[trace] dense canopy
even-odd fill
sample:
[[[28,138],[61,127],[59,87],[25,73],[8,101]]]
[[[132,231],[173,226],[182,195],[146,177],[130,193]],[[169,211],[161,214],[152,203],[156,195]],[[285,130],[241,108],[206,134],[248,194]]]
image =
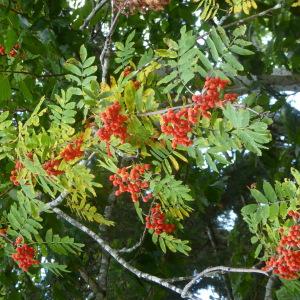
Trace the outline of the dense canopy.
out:
[[[0,5],[0,161],[1,174],[0,191],[0,299],[156,299],[206,299],[293,300],[300,299],[300,172],[300,2],[273,0],[87,0],[83,1],[1,0]]]

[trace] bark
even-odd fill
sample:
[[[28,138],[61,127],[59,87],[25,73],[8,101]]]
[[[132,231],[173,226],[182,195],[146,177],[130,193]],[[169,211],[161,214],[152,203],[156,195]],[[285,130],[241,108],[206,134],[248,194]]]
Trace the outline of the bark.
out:
[[[272,290],[277,278],[275,275],[272,275],[269,279],[267,283],[266,288],[265,296],[264,300],[273,300],[272,294]]]

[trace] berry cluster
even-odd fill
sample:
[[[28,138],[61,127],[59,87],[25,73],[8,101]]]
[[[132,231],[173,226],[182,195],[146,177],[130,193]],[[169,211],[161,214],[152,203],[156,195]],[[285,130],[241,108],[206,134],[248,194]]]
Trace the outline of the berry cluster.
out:
[[[83,138],[81,137],[77,139],[72,143],[67,145],[65,149],[61,151],[60,156],[66,161],[74,160],[76,158],[82,157],[85,151],[81,150],[81,147],[83,143]]]
[[[282,235],[280,240],[279,245],[276,250],[277,253],[266,262],[266,266],[262,269],[267,271],[272,270],[276,274],[277,274],[282,278],[291,280],[299,278],[300,266],[300,225],[294,225],[289,228],[288,234],[283,234],[283,230],[281,228],[280,232]]]
[[[8,56],[13,57],[15,57],[17,54],[17,50],[19,50],[20,46],[17,42],[10,51],[9,50]],[[7,56],[6,51],[4,46],[0,44],[0,56],[5,56],[6,54]]]
[[[18,174],[24,167],[24,166],[20,161],[16,161],[15,163],[15,167],[11,172],[10,176],[10,180],[15,186],[19,186],[20,184],[17,178]],[[31,160],[33,159],[33,153],[31,152],[29,152],[25,155]]]
[[[51,175],[56,176],[60,175],[64,173],[64,171],[60,170],[58,170],[59,164],[60,166],[61,160],[59,159],[54,159],[47,161],[43,164],[43,168],[47,173],[47,174],[51,176]]]
[[[141,84],[141,82],[137,80],[135,80],[134,82],[133,80],[133,85],[135,90],[138,90],[140,88]]]
[[[294,221],[298,221],[300,218],[300,213],[299,212],[290,210],[288,213],[288,216],[292,217],[294,220]]]
[[[137,202],[139,197],[141,194],[143,189],[147,189],[149,187],[149,183],[141,179],[142,175],[152,167],[148,164],[138,164],[140,165],[135,165],[128,173],[128,169],[126,167],[118,169],[116,174],[110,176],[109,179],[114,185],[119,187],[115,194],[117,196],[121,195],[121,194],[126,192],[130,193],[133,202]],[[143,201],[146,202],[151,198],[152,198],[152,194],[148,194],[142,197]]]
[[[121,108],[121,106],[118,101],[116,101],[105,110],[100,116],[104,124],[104,126],[98,130],[97,134],[100,139],[106,142],[108,154],[111,155],[109,147],[109,144],[111,136],[113,135],[120,138],[122,142],[123,143],[124,143],[127,137],[127,130],[125,126],[125,122],[127,121],[127,116],[120,114]]]
[[[210,117],[210,113],[208,110],[218,107],[222,106],[225,102],[234,102],[238,95],[233,93],[224,94],[223,99],[221,96],[221,92],[226,88],[229,83],[229,80],[223,80],[220,78],[213,78],[207,77],[204,86],[204,92],[200,95],[193,95],[192,99],[195,103],[195,108],[199,109],[199,110],[204,117]]]
[[[169,109],[167,113],[162,116],[162,124],[161,128],[162,132],[167,134],[173,136],[172,145],[175,149],[178,144],[186,146],[190,146],[192,143],[188,135],[192,132],[192,128],[194,124],[198,121],[200,114],[204,117],[210,117],[210,113],[208,110],[221,106],[225,103],[230,101],[231,102],[235,101],[237,97],[237,94],[224,94],[223,98],[221,97],[221,93],[224,88],[228,85],[229,81],[218,78],[213,78],[207,77],[204,86],[203,93],[200,95],[193,95],[192,99],[195,104],[191,107],[187,108],[183,108],[175,113],[173,109]]]
[[[147,10],[159,11],[164,9],[165,6],[169,4],[170,0],[127,0],[126,2],[123,0],[116,0],[116,5],[118,10],[124,10],[124,2],[126,3],[126,7],[129,11],[132,14],[138,11],[143,12]]]
[[[23,238],[19,237],[20,238],[17,238],[15,243],[16,247],[16,253],[12,254],[11,256],[14,261],[17,262],[19,267],[25,272],[27,272],[29,267],[35,264],[36,265],[40,264],[39,260],[34,259],[36,253],[34,248],[27,245],[28,244],[19,245],[23,242]]]
[[[191,146],[192,142],[188,136],[188,134],[192,132],[192,125],[196,123],[197,119],[196,111],[184,108],[177,112],[174,112],[174,110],[170,109],[168,111],[165,115],[162,116],[162,122],[161,129],[163,133],[173,136],[172,147],[175,148],[178,144],[186,146]]]
[[[123,76],[126,77],[132,72],[132,67],[131,66],[127,66],[124,70],[123,72]]]
[[[151,208],[151,211],[150,216],[146,216],[146,228],[154,230],[155,234],[160,234],[163,232],[170,234],[170,233],[174,232],[175,228],[175,225],[173,224],[166,223],[165,216],[161,209],[160,203],[159,205],[158,203],[155,207]]]
[[[15,186],[19,186],[20,184],[17,178],[19,172],[24,168],[23,164],[19,161],[16,161],[15,163],[15,167],[11,172],[10,176],[10,180]]]

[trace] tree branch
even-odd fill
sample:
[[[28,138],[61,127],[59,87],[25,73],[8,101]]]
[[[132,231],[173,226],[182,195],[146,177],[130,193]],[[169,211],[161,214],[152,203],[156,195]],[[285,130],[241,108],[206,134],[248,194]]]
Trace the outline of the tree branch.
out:
[[[125,0],[123,6],[119,8],[118,12],[117,13],[115,17],[114,14],[114,10],[113,3],[114,5],[114,0],[112,0],[112,9],[111,24],[108,35],[106,37],[103,49],[100,55],[100,61],[102,69],[102,82],[106,82],[106,78],[108,71],[109,59],[110,51],[111,39],[116,27],[118,19],[121,13],[125,8],[128,1],[129,0]]]
[[[86,27],[87,27],[91,20],[96,14],[104,5],[108,0],[99,0],[99,1],[95,6],[87,17],[84,21],[84,23],[80,26],[80,30],[82,30]]]
[[[225,286],[226,292],[227,292],[227,296],[229,300],[234,300],[233,294],[232,293],[232,289],[230,279],[227,274],[221,274],[221,278]],[[209,224],[206,228],[206,231],[216,257],[218,257],[218,252],[217,245],[215,237],[213,230]]]
[[[113,258],[123,267],[138,277],[157,284],[166,288],[178,294],[182,294],[183,290],[171,284],[167,281],[163,279],[141,271],[134,267],[126,261],[119,255],[118,251],[111,248],[101,237],[91,230],[71,217],[66,214],[58,208],[53,208],[53,211],[62,218],[72,225],[88,235],[97,242],[104,251],[105,251]],[[186,290],[185,296],[192,298],[190,299],[195,299],[195,297]]]
[[[146,228],[145,228],[142,235],[140,239],[134,246],[127,248],[126,247],[122,248],[119,250],[117,251],[120,253],[130,253],[137,249],[139,247],[140,247],[143,242],[143,241],[145,237],[146,232]]]
[[[101,290],[97,283],[92,279],[84,269],[80,268],[78,270],[81,276],[87,284],[91,289],[93,292],[95,296],[95,299],[99,300],[104,298]]]
[[[48,74],[42,74],[40,75],[33,73],[25,71],[14,71],[0,70],[0,73],[11,74],[22,74],[31,76],[36,78],[40,78],[57,77],[61,77],[67,75],[67,73],[63,73],[53,74],[52,73]]]
[[[277,279],[276,275],[271,275],[268,280],[265,290],[265,296],[264,300],[273,300],[272,294],[272,290],[275,283]]]
[[[262,11],[258,13],[244,18],[221,26],[224,28],[227,28],[240,25],[252,20],[256,18],[261,17],[273,11],[277,10],[281,8],[281,4],[279,3],[275,5],[275,6],[264,11]]]
[[[216,266],[218,267],[214,267],[208,268],[203,271],[197,275],[184,287],[182,292],[181,295],[182,298],[187,298],[189,297],[188,293],[190,288],[202,277],[203,277],[219,273],[223,274],[224,272],[231,273],[253,273],[262,274],[269,277],[269,274],[266,272],[258,269],[250,268],[236,268],[221,266]]]
[[[143,116],[160,115],[164,114],[170,110],[175,110],[185,108],[193,107],[196,104],[194,103],[190,103],[192,104],[181,105],[167,108],[155,111],[142,113],[137,114],[137,116]],[[236,103],[232,105],[237,108],[243,108],[248,110],[257,115],[261,115],[261,114],[250,108],[242,104],[241,104]]]

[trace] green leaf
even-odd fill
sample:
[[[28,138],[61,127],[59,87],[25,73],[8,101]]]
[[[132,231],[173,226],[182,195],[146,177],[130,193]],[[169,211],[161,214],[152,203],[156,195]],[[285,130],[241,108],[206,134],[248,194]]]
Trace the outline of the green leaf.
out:
[[[233,33],[232,33],[234,37],[238,37],[246,35],[245,34],[247,29],[246,25],[242,25],[234,29]]]
[[[141,222],[144,223],[143,214],[143,212],[141,208],[140,207],[139,202],[134,202],[134,206],[137,214]]]
[[[278,203],[273,203],[270,207],[269,214],[269,218],[272,220],[274,220],[278,218],[279,211],[279,207]]]
[[[158,240],[159,235],[158,235],[155,233],[153,233],[152,236],[152,240],[154,244],[156,244]]]
[[[209,70],[213,70],[213,67],[209,60],[203,53],[199,51],[198,55],[200,59],[200,60],[203,64],[206,69]]]
[[[254,244],[258,242],[258,237],[257,236],[253,236],[252,238],[251,236],[251,243]]]
[[[267,204],[268,202],[267,198],[259,191],[256,189],[250,189],[251,194],[258,203],[263,203]]]
[[[294,168],[291,168],[291,172],[296,181],[299,186],[300,186],[300,175],[299,171]]]
[[[166,45],[171,49],[176,50],[178,50],[179,47],[177,43],[173,40],[169,38],[164,38],[163,40]]]
[[[210,50],[210,52],[212,56],[216,63],[217,61],[218,63],[219,58],[219,55],[215,45],[214,44],[214,43],[210,37],[208,37],[206,41],[207,44]]]
[[[255,53],[247,49],[245,49],[236,45],[232,45],[229,49],[233,52],[240,55],[251,55]]]
[[[84,70],[82,75],[84,76],[88,76],[96,72],[97,70],[97,66],[91,66],[89,67]]]
[[[209,166],[213,171],[218,172],[217,166],[216,165],[213,160],[209,154],[210,153],[205,153],[205,157],[206,161]]]
[[[83,64],[83,67],[84,69],[91,66],[94,62],[95,60],[95,56],[91,56],[93,57],[89,57]]]
[[[165,254],[166,252],[166,246],[164,240],[160,235],[159,237],[159,244],[161,249]]]
[[[62,272],[68,273],[71,271],[67,270],[67,265],[61,265],[57,263],[53,262],[54,263],[41,263],[40,265],[41,267],[46,269],[50,271],[56,275],[58,276],[62,276]]]
[[[82,76],[82,72],[81,71],[78,67],[73,64],[65,62],[64,64],[64,68],[68,71],[76,75],[81,77]]]
[[[222,54],[223,52],[226,48],[226,47],[223,42],[217,31],[215,27],[213,27],[211,31],[211,36],[214,44],[219,54]]]
[[[86,60],[87,56],[87,51],[84,45],[81,45],[79,55],[80,53],[80,58],[83,64]]]
[[[0,74],[0,102],[2,101],[9,100],[11,98],[12,92],[10,84],[8,77],[4,76]]]
[[[262,244],[259,244],[256,249],[254,255],[254,256],[256,259],[259,255],[262,249]]]
[[[156,51],[155,49],[155,54],[160,57],[171,58],[177,58],[177,53],[174,51],[167,49],[157,49]]]
[[[244,69],[244,68],[234,56],[230,53],[225,53],[223,56],[228,64],[234,68],[235,69],[239,71],[243,71]]]
[[[266,181],[263,182],[263,187],[264,193],[270,202],[274,202],[277,201],[277,196],[275,192],[275,191],[270,183]]]
[[[135,108],[135,90],[132,84],[127,84],[125,88],[124,95],[124,99],[126,106],[129,112],[134,112]]]

